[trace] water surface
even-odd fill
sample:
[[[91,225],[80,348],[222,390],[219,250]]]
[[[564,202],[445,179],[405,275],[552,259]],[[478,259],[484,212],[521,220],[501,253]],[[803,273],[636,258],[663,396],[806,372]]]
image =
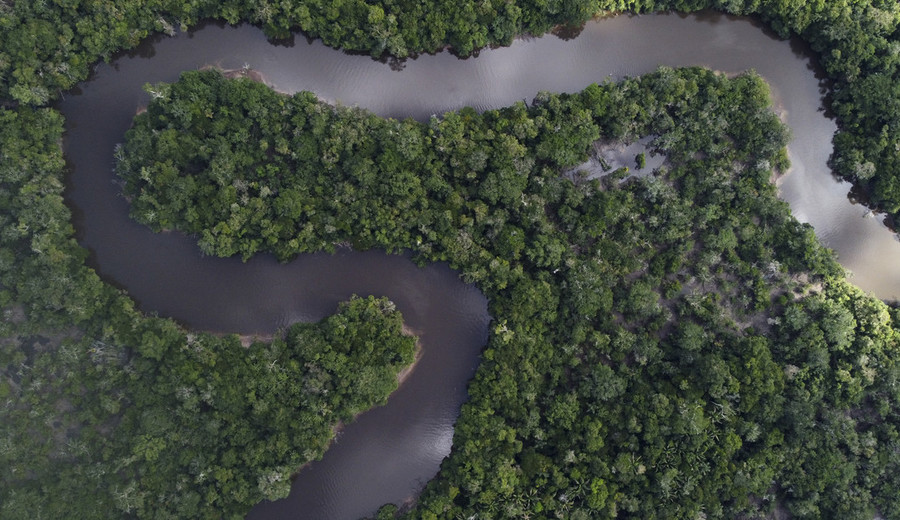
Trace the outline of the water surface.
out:
[[[253,67],[281,91],[310,90],[329,102],[363,106],[383,116],[423,119],[468,105],[482,111],[533,98],[539,91],[575,92],[594,82],[643,74],[662,66],[700,65],[731,73],[755,69],[771,86],[775,104],[794,134],[789,147],[792,170],[778,181],[781,194],[799,220],[811,223],[824,244],[835,249],[857,285],[887,300],[900,297],[900,261],[900,245],[877,218],[864,218],[865,209],[848,201],[849,184],[835,180],[827,166],[835,125],[822,108],[826,84],[803,43],[779,40],[752,21],[715,14],[681,15],[620,16],[589,23],[579,37],[567,41],[551,36],[518,40],[510,47],[482,51],[477,58],[461,60],[449,54],[425,55],[394,67],[363,56],[348,55],[298,37],[294,46],[273,46],[257,28],[209,25],[187,34],[149,40],[132,53],[98,66],[95,75],[59,103],[67,119],[66,153],[72,170],[67,192],[80,242],[91,251],[91,263],[104,279],[129,291],[143,310],[171,317],[196,329],[265,334],[298,320],[316,320],[334,311],[337,303],[355,293],[391,297],[422,341],[424,355],[415,372],[385,407],[374,409],[346,428],[324,458],[301,471],[288,500],[258,505],[251,518],[354,518],[371,513],[384,502],[402,502],[415,494],[434,475],[451,446],[453,425],[488,332],[485,297],[441,263],[420,269],[403,257],[376,252],[303,255],[285,265],[264,254],[248,261],[203,257],[192,239],[177,233],[155,234],[127,218],[128,207],[112,174],[112,155],[137,109],[149,101],[140,88],[145,82],[176,81],[180,72],[212,64],[227,68]]]

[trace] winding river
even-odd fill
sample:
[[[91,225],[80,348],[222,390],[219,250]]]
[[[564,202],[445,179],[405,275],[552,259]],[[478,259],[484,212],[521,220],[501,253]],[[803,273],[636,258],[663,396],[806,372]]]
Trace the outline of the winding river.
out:
[[[826,86],[809,50],[799,41],[780,41],[753,21],[706,13],[688,16],[667,14],[616,17],[589,23],[579,37],[567,41],[551,36],[518,40],[509,48],[483,50],[477,58],[460,60],[446,53],[426,55],[392,67],[363,56],[348,55],[298,37],[294,46],[272,46],[257,28],[210,25],[172,38],[154,37],[129,54],[98,66],[91,79],[65,95],[59,106],[67,119],[66,155],[72,172],[66,189],[80,243],[91,251],[91,263],[105,280],[128,291],[143,310],[171,317],[191,328],[264,335],[297,320],[316,320],[334,311],[338,302],[355,293],[388,296],[397,303],[409,326],[421,336],[423,356],[415,372],[385,406],[370,411],[345,428],[323,459],[300,472],[288,500],[261,504],[250,513],[251,518],[355,518],[372,513],[380,504],[408,500],[434,475],[451,446],[453,427],[488,331],[487,301],[476,288],[463,284],[445,264],[419,268],[403,257],[374,252],[303,255],[289,264],[280,264],[268,255],[247,261],[202,257],[193,240],[178,233],[154,234],[131,220],[112,171],[114,145],[121,140],[136,110],[149,101],[140,88],[145,82],[174,81],[182,71],[213,63],[226,68],[253,67],[281,91],[311,90],[327,101],[365,107],[383,116],[425,118],[468,105],[483,110],[533,98],[539,90],[575,92],[594,82],[642,74],[662,65],[699,65],[731,73],[755,68],[771,85],[775,104],[794,133],[789,149],[793,169],[779,180],[780,192],[799,220],[811,223],[823,242],[835,250],[854,283],[884,299],[900,298],[900,261],[900,245],[877,217],[864,219],[865,209],[848,201],[849,184],[835,180],[826,165],[835,126],[822,107]]]

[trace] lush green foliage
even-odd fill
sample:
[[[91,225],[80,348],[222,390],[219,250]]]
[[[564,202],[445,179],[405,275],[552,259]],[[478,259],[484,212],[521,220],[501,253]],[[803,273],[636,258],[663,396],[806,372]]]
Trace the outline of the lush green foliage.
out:
[[[305,92],[288,98],[249,80],[227,80],[214,71],[185,73],[177,84],[150,86],[157,98],[137,119],[118,158],[138,218],[156,227],[174,227],[198,234],[206,252],[225,255],[271,250],[285,258],[350,240],[356,247],[409,248],[421,262],[445,260],[485,290],[495,322],[456,429],[453,451],[409,518],[524,517],[730,518],[765,514],[780,504],[799,518],[870,518],[877,507],[887,518],[897,518],[898,417],[900,364],[900,314],[844,283],[842,269],[816,241],[811,229],[794,221],[770,182],[773,166],[783,168],[787,131],[769,110],[766,85],[752,74],[730,80],[701,69],[663,70],[618,84],[594,85],[575,95],[540,94],[530,107],[521,104],[480,115],[468,109],[425,123],[382,119],[360,110],[327,106]],[[652,175],[624,180],[624,170],[595,180],[560,173],[584,160],[596,140],[633,140],[649,135],[668,162]]]

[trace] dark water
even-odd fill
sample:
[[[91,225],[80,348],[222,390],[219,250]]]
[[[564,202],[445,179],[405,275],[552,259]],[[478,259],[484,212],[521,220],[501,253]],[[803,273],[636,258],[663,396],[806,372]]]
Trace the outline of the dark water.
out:
[[[900,263],[887,260],[900,257],[900,245],[877,218],[862,218],[866,210],[847,201],[848,184],[835,181],[826,165],[835,126],[821,107],[825,87],[805,46],[794,41],[779,41],[751,21],[706,14],[693,16],[657,15],[611,18],[588,24],[580,36],[567,42],[552,36],[517,41],[509,48],[482,51],[476,59],[460,60],[446,53],[406,61],[401,70],[362,56],[351,56],[299,38],[293,47],[272,46],[257,28],[208,26],[191,33],[146,42],[136,51],[97,68],[96,74],[59,104],[68,121],[67,156],[72,170],[67,195],[81,243],[92,252],[91,262],[105,279],[127,290],[144,310],[171,317],[194,329],[266,334],[293,321],[317,319],[334,311],[337,303],[354,293],[388,296],[396,302],[411,327],[421,335],[424,355],[416,371],[385,407],[371,411],[346,428],[324,458],[301,471],[288,500],[258,505],[251,518],[353,518],[373,512],[382,502],[400,502],[415,494],[435,473],[451,446],[452,428],[487,334],[486,300],[443,264],[419,269],[405,258],[376,252],[304,255],[285,266],[264,255],[242,264],[239,260],[203,257],[191,239],[176,233],[154,234],[129,220],[112,171],[114,145],[121,140],[136,110],[148,101],[140,86],[147,82],[175,81],[181,71],[215,63],[225,68],[253,67],[281,91],[311,90],[327,101],[366,107],[381,115],[422,119],[467,105],[483,110],[533,98],[539,90],[575,92],[594,82],[641,74],[662,66],[700,65],[727,72],[756,69],[771,85],[775,103],[794,133],[789,147],[793,169],[779,181],[780,191],[800,220],[810,222],[826,245],[836,249],[843,265],[853,272],[853,282],[885,299],[900,297]]]

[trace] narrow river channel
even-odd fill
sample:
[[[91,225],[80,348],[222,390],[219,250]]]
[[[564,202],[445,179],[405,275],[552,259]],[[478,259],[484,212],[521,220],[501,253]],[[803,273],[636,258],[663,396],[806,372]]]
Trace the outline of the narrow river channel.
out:
[[[822,109],[826,86],[810,52],[798,41],[780,41],[753,21],[714,14],[684,16],[663,14],[612,18],[589,23],[579,37],[567,41],[553,36],[517,40],[510,48],[483,50],[477,58],[461,60],[443,52],[392,65],[342,53],[299,37],[293,46],[271,45],[257,28],[209,25],[186,34],[151,39],[132,52],[98,67],[91,79],[67,94],[59,106],[67,119],[66,155],[71,169],[67,193],[80,243],[91,251],[91,263],[105,280],[128,291],[143,310],[171,317],[191,328],[264,335],[295,321],[321,319],[352,294],[387,296],[397,303],[409,326],[421,336],[424,354],[417,370],[385,406],[368,412],[344,430],[324,458],[301,471],[287,500],[258,505],[251,518],[356,518],[373,512],[380,504],[410,499],[437,471],[441,460],[450,450],[454,423],[487,335],[487,301],[476,288],[463,284],[445,264],[419,268],[405,258],[376,252],[304,255],[285,265],[266,255],[248,261],[203,257],[192,239],[177,233],[154,234],[131,220],[112,171],[113,153],[137,109],[149,101],[140,87],[147,82],[175,81],[181,71],[212,64],[228,68],[252,67],[280,91],[310,90],[327,101],[364,107],[384,116],[423,119],[468,105],[483,110],[532,99],[539,90],[573,92],[595,82],[642,74],[660,66],[700,65],[729,73],[755,69],[770,83],[776,107],[792,130],[790,173],[779,180],[780,191],[798,219],[812,224],[823,242],[835,250],[856,284],[884,299],[900,298],[900,253],[900,245],[877,217],[864,219],[865,209],[848,201],[849,184],[836,181],[826,166],[835,125]]]

